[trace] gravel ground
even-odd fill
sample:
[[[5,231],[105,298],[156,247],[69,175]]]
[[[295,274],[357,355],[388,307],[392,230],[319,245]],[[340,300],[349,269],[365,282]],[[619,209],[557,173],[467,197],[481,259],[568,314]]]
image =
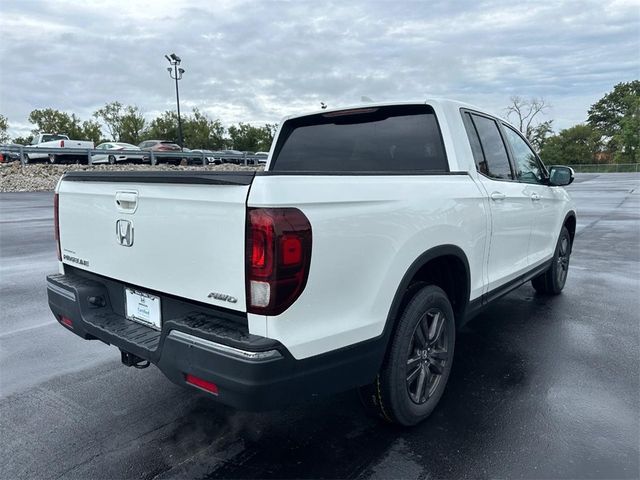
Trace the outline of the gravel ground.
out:
[[[229,164],[205,166],[188,166],[158,165],[154,166],[130,164],[112,165],[84,165],[72,164],[64,165],[30,164],[23,167],[17,162],[0,164],[0,192],[50,191],[54,189],[59,179],[66,171],[84,171],[88,170],[101,171],[126,171],[173,170],[177,171],[182,170],[232,171],[237,170],[263,170],[262,166],[252,166],[248,167]]]

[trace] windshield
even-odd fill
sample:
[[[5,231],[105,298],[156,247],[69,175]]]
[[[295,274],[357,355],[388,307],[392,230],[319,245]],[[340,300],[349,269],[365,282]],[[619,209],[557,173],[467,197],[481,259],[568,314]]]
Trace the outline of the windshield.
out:
[[[285,123],[273,156],[271,171],[355,172],[424,171],[448,172],[448,166],[442,139],[433,108],[426,105],[377,107],[327,113],[293,119]]]

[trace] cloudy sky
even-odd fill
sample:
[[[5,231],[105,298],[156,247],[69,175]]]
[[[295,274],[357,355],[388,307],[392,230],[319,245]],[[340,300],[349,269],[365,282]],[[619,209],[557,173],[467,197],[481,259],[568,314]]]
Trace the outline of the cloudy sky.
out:
[[[174,85],[167,75],[165,54],[175,52],[182,58],[186,72],[180,85],[183,110],[197,107],[227,125],[240,121],[257,124],[277,122],[284,115],[318,109],[321,100],[334,107],[358,103],[362,95],[377,100],[412,100],[435,96],[467,101],[500,113],[513,95],[545,98],[553,106],[547,113],[556,128],[564,128],[585,120],[588,107],[617,83],[640,78],[640,0],[549,2],[478,1],[418,2],[320,2],[131,0],[75,1],[41,0],[0,0],[0,112],[8,117],[12,135],[26,134],[32,128],[26,119],[32,109],[49,107],[76,113],[84,120],[105,103],[114,100],[139,106],[149,118],[175,106]]]

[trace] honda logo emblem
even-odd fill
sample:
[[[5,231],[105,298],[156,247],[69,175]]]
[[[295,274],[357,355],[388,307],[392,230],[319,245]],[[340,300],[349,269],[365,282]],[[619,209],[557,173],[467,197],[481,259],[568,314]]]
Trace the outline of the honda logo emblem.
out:
[[[134,240],[134,230],[131,222],[127,220],[121,219],[116,221],[116,233],[117,239],[120,245],[127,247],[132,247]]]

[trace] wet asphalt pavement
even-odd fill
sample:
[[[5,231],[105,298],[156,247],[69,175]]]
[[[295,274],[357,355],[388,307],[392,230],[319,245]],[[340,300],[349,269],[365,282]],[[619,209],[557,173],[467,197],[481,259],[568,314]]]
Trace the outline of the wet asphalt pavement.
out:
[[[213,403],[204,394],[174,386],[155,369],[137,370],[120,366],[118,350],[98,342],[83,341],[54,322],[46,304],[44,274],[56,271],[50,193],[0,194],[0,478],[464,478],[468,477],[549,478],[640,478],[640,174],[581,175],[569,188],[578,206],[578,229],[565,293],[555,298],[538,297],[528,283],[499,301],[459,332],[453,371],[445,395],[430,420],[410,430],[389,427],[363,415],[354,391],[279,411],[259,414],[240,412]]]

